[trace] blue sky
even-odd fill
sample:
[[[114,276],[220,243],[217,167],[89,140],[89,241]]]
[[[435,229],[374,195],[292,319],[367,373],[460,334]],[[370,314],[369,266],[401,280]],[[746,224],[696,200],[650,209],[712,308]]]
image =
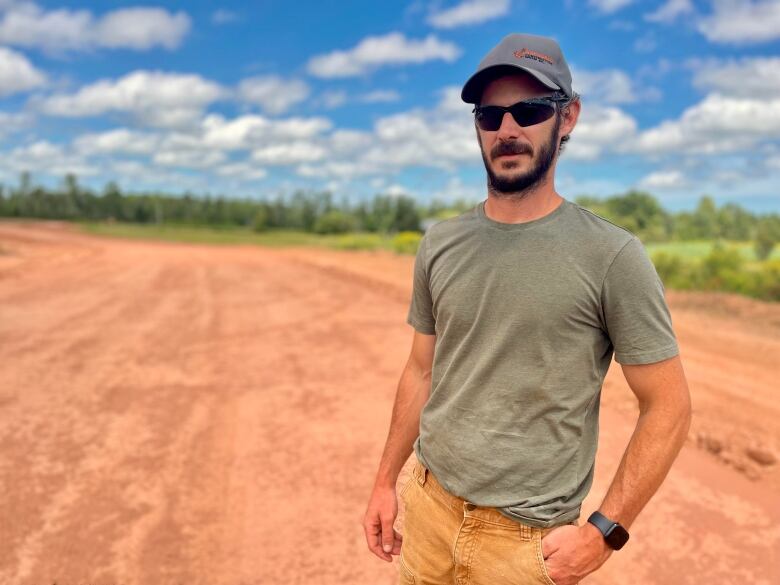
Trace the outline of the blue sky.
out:
[[[780,210],[780,0],[651,1],[603,0],[548,2],[501,0],[374,2],[167,2],[138,4],[123,2],[40,2],[0,0],[0,182],[15,183],[21,170],[29,170],[37,183],[56,185],[68,171],[77,173],[82,183],[98,188],[115,179],[124,189],[271,197],[300,189],[327,190],[353,201],[379,193],[408,194],[420,200],[465,198],[476,201],[486,197],[485,174],[468,105],[459,100],[460,89],[484,55],[508,33],[523,32],[552,36],[560,43],[572,71],[574,89],[582,95],[582,112],[556,169],[556,190],[565,197],[614,195],[635,187],[653,193],[669,210],[691,209],[704,193],[721,203],[735,201],[756,212]]]

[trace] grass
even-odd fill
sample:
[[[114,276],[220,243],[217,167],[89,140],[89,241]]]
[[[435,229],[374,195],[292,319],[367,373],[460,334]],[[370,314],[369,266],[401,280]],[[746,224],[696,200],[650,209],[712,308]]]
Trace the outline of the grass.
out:
[[[256,232],[236,226],[217,227],[205,226],[192,226],[165,224],[150,224],[94,222],[81,221],[76,223],[83,231],[96,235],[136,239],[150,239],[177,242],[213,244],[220,245],[245,244],[275,247],[298,246],[310,246],[337,249],[393,249],[393,237],[372,233],[356,233],[332,235],[322,235],[296,230],[275,228],[264,232]]]
[[[699,241],[667,242],[661,243],[650,243],[646,245],[646,248],[651,255],[656,252],[662,251],[677,255],[687,259],[698,259],[707,256],[714,244],[714,240],[701,240]],[[748,241],[744,242],[730,241],[726,241],[727,246],[736,248],[745,259],[750,262],[757,261],[753,242]],[[768,259],[780,259],[780,246],[776,245],[773,250]]]

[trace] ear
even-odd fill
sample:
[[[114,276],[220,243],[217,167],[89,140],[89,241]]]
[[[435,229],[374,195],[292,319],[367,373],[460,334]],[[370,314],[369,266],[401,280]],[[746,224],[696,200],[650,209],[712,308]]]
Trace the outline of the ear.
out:
[[[564,107],[562,112],[563,118],[560,130],[560,135],[563,136],[569,134],[575,128],[581,109],[581,103],[579,98],[577,98]]]

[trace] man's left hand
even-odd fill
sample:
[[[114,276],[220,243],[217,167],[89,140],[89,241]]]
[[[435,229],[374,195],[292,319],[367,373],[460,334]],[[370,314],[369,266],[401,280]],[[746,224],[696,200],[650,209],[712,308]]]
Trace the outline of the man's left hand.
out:
[[[558,585],[576,585],[583,578],[600,567],[614,551],[606,542],[598,528],[589,522],[585,522],[582,526],[570,525],[561,526],[547,533],[542,539],[542,552],[547,571],[551,579]]]

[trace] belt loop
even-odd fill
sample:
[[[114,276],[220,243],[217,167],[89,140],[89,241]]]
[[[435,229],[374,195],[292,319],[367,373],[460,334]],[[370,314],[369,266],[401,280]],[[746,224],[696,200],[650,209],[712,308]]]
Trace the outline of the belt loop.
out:
[[[533,527],[522,522],[520,526],[521,528],[521,540],[532,540],[533,534]]]
[[[428,470],[423,464],[418,461],[415,467],[415,476],[418,482],[422,486],[424,486]]]

